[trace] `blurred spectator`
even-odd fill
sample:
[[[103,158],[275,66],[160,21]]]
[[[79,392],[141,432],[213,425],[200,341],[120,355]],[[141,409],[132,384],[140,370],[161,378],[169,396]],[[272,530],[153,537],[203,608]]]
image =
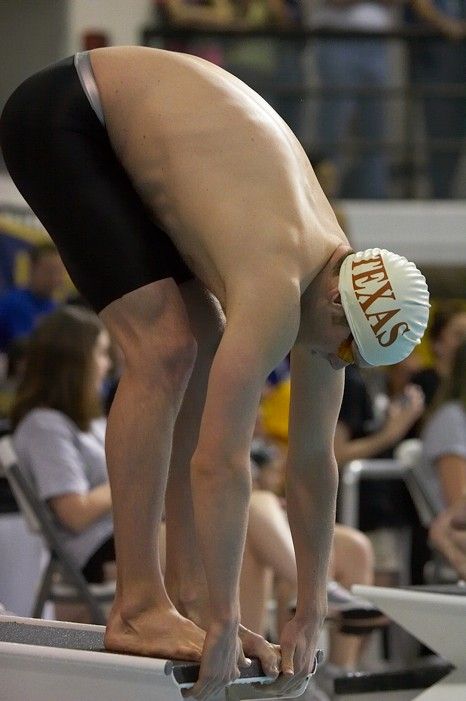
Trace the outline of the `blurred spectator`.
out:
[[[280,59],[281,44],[271,37],[243,37],[233,38],[227,45],[225,57],[225,68],[257,91],[268,102],[274,106],[275,93],[274,89],[277,76],[286,79],[281,73],[287,72],[286,61]],[[235,3],[236,13],[236,26],[243,29],[257,29],[269,27],[288,27],[290,21],[287,6],[284,0],[240,0]]]
[[[423,480],[438,513],[451,505],[462,495],[466,494],[466,341],[458,347],[455,354],[450,374],[444,378],[435,402],[435,408],[427,419],[422,435],[424,461],[422,465]]]
[[[235,15],[234,3],[229,0],[213,0],[209,1],[201,0],[157,0],[156,4],[160,15],[163,19],[164,23],[170,26],[197,29],[221,29],[233,26]],[[205,37],[186,40],[167,40],[164,47],[169,50],[185,52],[198,56],[218,65],[223,65],[224,57],[223,42]]]
[[[390,74],[388,42],[382,38],[347,39],[335,37],[316,40],[316,63],[323,94],[317,122],[317,142],[324,155],[337,165],[341,177],[340,197],[374,198],[386,198],[389,193],[389,164],[386,150],[379,142],[386,139],[386,97],[379,92],[388,86]],[[367,0],[323,0],[313,14],[313,25],[319,28],[333,30],[354,30],[366,32],[381,32],[390,30],[393,26],[393,11],[397,0],[388,0],[384,3]],[[345,142],[355,125],[357,136],[363,141],[360,153],[348,173],[344,160]],[[334,92],[341,89],[341,94]]]
[[[373,399],[368,390],[365,376],[356,366],[348,366],[346,370],[345,388],[335,438],[335,453],[338,464],[343,467],[349,460],[383,456],[390,452],[403,439],[411,426],[421,415],[424,409],[424,402],[422,392],[412,385],[406,387],[405,392],[395,401],[384,399],[382,408],[376,410]],[[261,401],[260,416],[265,436],[275,441],[275,450],[280,451],[280,447],[288,441],[288,418],[290,395],[289,366],[286,360],[270,376]]]
[[[353,365],[346,368],[346,378],[344,395],[335,435],[335,453],[338,464],[342,469],[350,460],[392,457],[394,448],[405,438],[413,424],[420,418],[424,409],[423,393],[413,385],[408,385],[399,399],[386,401],[384,410],[376,413],[373,400],[368,391],[363,374]],[[403,479],[381,479],[375,481],[363,479],[360,485],[359,527],[368,534],[374,547],[376,560],[377,584],[390,586],[397,585],[397,573],[399,569],[399,550],[398,543],[404,529],[418,529],[418,518]],[[414,577],[418,579],[417,568]]]
[[[110,353],[112,363],[112,367],[104,382],[102,393],[104,410],[105,415],[108,416],[115,396],[124,367],[124,356],[120,347],[113,341],[111,346]]]
[[[289,359],[287,356],[268,377],[262,395],[258,420],[265,436],[270,439],[274,440],[277,446],[281,449],[287,445],[288,439],[288,420],[290,400],[290,368]]]
[[[392,454],[392,450],[404,437],[415,421],[422,415],[424,408],[424,399],[421,391],[413,385],[407,386],[403,395],[396,400],[389,401],[381,421],[375,421],[373,401],[367,389],[363,375],[355,366],[348,366],[346,370],[345,389],[335,436],[335,453],[338,464],[342,467],[352,460],[386,456]]]
[[[301,141],[303,137],[304,106],[305,102],[302,91],[305,80],[305,69],[304,60],[306,45],[306,40],[294,36],[290,38],[282,38],[276,39],[278,52],[275,73],[273,77],[277,90],[271,97],[271,104],[292,130]],[[304,6],[302,0],[285,0],[276,4],[275,19],[281,29],[297,29],[303,26],[304,19],[303,14]]]
[[[234,4],[229,0],[157,0],[159,11],[167,22],[174,25],[197,28],[222,28],[231,23],[234,18]]]
[[[402,397],[408,384],[418,384],[412,380],[413,376],[420,372],[423,367],[423,363],[419,354],[415,349],[407,358],[400,362],[384,368],[384,388],[389,398],[396,399]]]
[[[466,306],[462,301],[454,302],[440,303],[434,314],[427,335],[433,358],[433,365],[423,369],[412,375],[411,381],[422,388],[426,403],[426,407],[430,406],[442,379],[449,376],[456,351],[466,337]]]
[[[434,30],[443,36],[436,38],[419,38],[410,42],[410,78],[413,86],[420,91],[420,103],[423,111],[427,141],[429,179],[431,184],[431,196],[435,198],[454,198],[455,188],[455,179],[462,154],[462,144],[466,135],[466,41],[466,4],[461,0],[410,0],[406,16],[408,24],[415,27],[423,26]],[[449,95],[446,91],[450,87],[457,93]],[[448,142],[456,139],[456,143]]]
[[[63,286],[65,278],[65,269],[57,250],[53,245],[46,243],[38,246],[31,251],[30,281],[27,288],[12,289],[0,295],[0,352],[5,352],[11,342],[19,337],[28,335],[33,329],[38,318],[53,311],[57,305],[53,295]]]
[[[7,421],[18,386],[24,373],[28,343],[28,338],[19,338],[9,344],[6,356],[6,370],[4,379],[0,381],[0,419]]]
[[[110,340],[98,317],[89,311],[76,307],[63,307],[41,320],[30,339],[25,370],[11,413],[15,445],[21,470],[35,487],[39,498],[47,501],[55,517],[64,545],[81,568],[88,581],[103,582],[105,562],[114,560],[110,489],[107,476],[104,447],[105,431],[105,420],[102,416],[101,387],[110,365],[109,352]]]
[[[429,534],[429,538],[431,543],[448,561],[453,567],[462,579],[466,581],[466,496],[464,495],[458,499],[449,507],[443,511],[435,518],[430,527]]]
[[[260,435],[256,433],[252,441],[251,452],[254,485],[259,489],[272,492],[278,497],[284,500],[285,496],[285,450],[280,449],[274,441],[264,435]]]

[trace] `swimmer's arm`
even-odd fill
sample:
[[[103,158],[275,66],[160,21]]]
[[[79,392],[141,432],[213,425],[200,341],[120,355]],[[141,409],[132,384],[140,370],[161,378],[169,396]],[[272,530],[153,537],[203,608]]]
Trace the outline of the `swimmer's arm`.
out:
[[[238,582],[245,537],[251,484],[250,469],[250,446],[262,390],[267,376],[285,356],[294,342],[299,328],[300,287],[287,281],[263,280],[258,273],[259,282],[254,280],[228,305],[226,329],[212,366],[198,444],[192,463],[192,480],[197,530],[209,588],[213,620],[234,620],[238,615]]]
[[[326,359],[313,353],[305,343],[296,343],[291,354],[291,395],[287,468],[287,503],[298,568],[298,598],[296,616],[301,622],[317,623],[326,613],[326,590],[328,566],[335,519],[335,508],[338,474],[333,445],[336,425],[343,394],[344,372],[333,370]]]

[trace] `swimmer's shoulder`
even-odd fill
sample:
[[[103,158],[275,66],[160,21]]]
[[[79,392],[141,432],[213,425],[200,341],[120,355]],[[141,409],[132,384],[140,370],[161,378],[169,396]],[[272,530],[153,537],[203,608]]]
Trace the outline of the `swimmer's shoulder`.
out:
[[[125,120],[146,109],[151,104],[163,113],[164,105],[173,101],[178,107],[187,104],[217,105],[219,100],[226,99],[230,96],[233,77],[222,69],[207,61],[187,54],[155,48],[132,46],[119,46],[95,49],[90,51],[90,60],[104,108],[104,112],[121,111]]]
[[[208,61],[192,55],[163,49],[129,45],[131,46],[116,46],[94,49],[89,52],[91,61],[96,77],[109,75],[121,80],[124,76],[133,74],[146,75],[148,80],[153,80],[151,69],[155,71],[173,70],[177,67],[190,69],[195,72],[203,73],[221,70]],[[150,72],[145,74],[145,70]]]
[[[161,61],[173,59],[179,53],[157,48],[129,45],[105,47],[89,50],[92,63],[95,63],[99,65],[120,63],[124,61],[138,64],[147,60],[154,61]]]

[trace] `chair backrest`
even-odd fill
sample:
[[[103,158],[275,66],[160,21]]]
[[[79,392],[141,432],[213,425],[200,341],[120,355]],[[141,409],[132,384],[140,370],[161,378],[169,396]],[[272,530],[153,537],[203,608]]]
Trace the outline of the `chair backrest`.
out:
[[[0,464],[3,469],[4,475],[8,481],[8,483],[30,531],[37,534],[42,534],[42,530],[41,523],[37,516],[37,509],[31,504],[32,490],[25,489],[31,492],[27,497],[21,483],[22,474],[18,479],[19,469],[17,463],[18,463],[11,436],[7,435],[0,439]]]
[[[30,529],[34,532],[41,535],[52,555],[59,560],[65,574],[71,574],[74,578],[78,572],[80,577],[82,577],[79,569],[62,544],[60,536],[55,524],[53,516],[47,504],[38,498],[33,488],[20,470],[10,435],[0,439],[0,462],[16,499],[19,507],[25,518]]]
[[[19,467],[11,436],[7,436],[0,439],[0,463],[20,509],[27,522],[28,526],[33,532],[41,535],[50,553],[49,565],[43,579],[34,609],[37,616],[41,616],[44,603],[52,593],[52,576],[56,569],[60,570],[66,582],[72,585],[79,599],[87,603],[94,623],[105,624],[106,620],[105,612],[99,602],[98,597],[103,601],[112,601],[113,593],[108,585],[96,585],[101,591],[92,591],[91,587],[85,579],[79,567],[72,557],[62,545],[60,533],[56,527],[53,515],[47,504],[38,498],[33,487],[25,477]],[[75,594],[70,591],[71,597]]]
[[[421,440],[416,438],[403,440],[397,447],[394,452],[394,457],[401,462],[403,466],[407,468],[413,467],[419,464],[422,457],[422,451],[423,449]]]
[[[423,458],[422,441],[414,438],[401,443],[396,452],[397,459],[406,467],[405,481],[421,523],[427,530],[435,518],[444,508],[439,496],[433,489],[430,483],[426,478]],[[458,575],[441,554],[433,548],[432,553],[432,559],[425,563],[424,570],[424,582],[429,583],[450,583],[458,581]]]
[[[359,490],[361,480],[379,480],[402,479],[404,476],[404,469],[398,461],[393,459],[375,459],[369,459],[353,460],[346,464],[343,469],[340,482],[339,505],[338,514],[340,523],[356,528],[359,528]]]
[[[422,442],[417,439],[402,441],[396,452],[396,456],[399,461],[405,468],[405,481],[418,514],[421,524],[427,529],[441,508],[438,498],[433,492],[431,486],[426,478],[423,466],[423,461]]]

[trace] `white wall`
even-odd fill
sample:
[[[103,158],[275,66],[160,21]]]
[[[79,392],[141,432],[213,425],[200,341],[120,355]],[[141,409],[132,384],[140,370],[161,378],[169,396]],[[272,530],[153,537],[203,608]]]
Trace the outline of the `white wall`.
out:
[[[17,85],[30,75],[47,65],[65,56],[68,5],[65,0],[0,0],[0,111],[9,95]]]
[[[416,263],[435,266],[466,266],[466,203],[462,201],[398,201],[370,202],[346,201],[341,206],[348,219],[348,235],[354,248],[358,250],[375,246],[387,248],[416,261]]]
[[[81,41],[83,32],[90,30],[107,31],[112,45],[139,44],[142,27],[151,22],[153,10],[152,0],[0,0],[0,110],[11,92],[23,80],[45,66],[82,48]]]
[[[27,204],[22,196],[7,173],[4,171],[0,173],[0,205],[21,206],[27,207]]]

